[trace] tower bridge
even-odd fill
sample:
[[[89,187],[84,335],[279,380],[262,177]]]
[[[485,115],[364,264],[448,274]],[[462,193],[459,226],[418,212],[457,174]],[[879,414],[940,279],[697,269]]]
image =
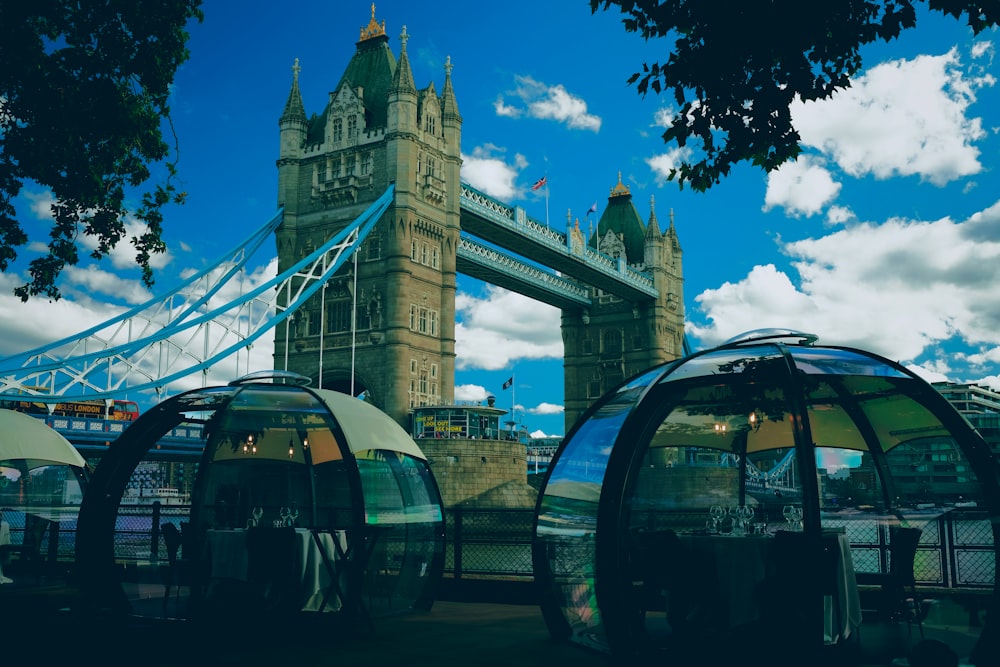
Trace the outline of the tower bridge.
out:
[[[279,121],[277,214],[229,254],[170,292],[70,338],[0,360],[0,393],[34,394],[33,400],[59,401],[67,396],[110,398],[143,391],[162,392],[181,378],[204,373],[221,359],[246,354],[260,336],[274,332],[274,366],[313,378],[314,386],[361,394],[406,427],[411,409],[454,402],[455,342],[455,299],[458,274],[473,276],[560,308],[564,355],[565,422],[567,430],[591,403],[633,373],[685,354],[681,250],[673,218],[662,232],[651,201],[648,219],[641,218],[620,175],[594,233],[586,236],[575,221],[562,233],[529,217],[522,207],[502,202],[461,181],[461,119],[448,60],[440,95],[433,82],[418,90],[409,65],[405,27],[400,35],[398,59],[389,45],[389,37],[374,16],[322,111],[307,117],[301,98],[298,61],[293,68],[291,88]],[[220,297],[272,237],[278,253],[278,276],[224,304]]]

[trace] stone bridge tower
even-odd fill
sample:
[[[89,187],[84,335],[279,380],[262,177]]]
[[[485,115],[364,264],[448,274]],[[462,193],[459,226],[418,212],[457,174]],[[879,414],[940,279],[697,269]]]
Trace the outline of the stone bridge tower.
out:
[[[306,115],[299,86],[299,62],[295,62],[290,93],[279,122],[278,205],[284,207],[284,220],[276,235],[280,273],[355,219],[394,182],[395,200],[357,253],[357,262],[349,261],[295,317],[288,329],[275,329],[275,367],[288,369],[312,378],[314,386],[361,394],[407,429],[410,408],[454,401],[456,256],[460,225],[460,145],[462,121],[452,86],[450,58],[446,63],[442,91],[438,93],[433,82],[417,90],[406,51],[408,36],[403,26],[398,61],[390,49],[384,21],[376,22],[374,5],[370,22],[362,28],[356,50],[320,114]]]
[[[683,356],[684,327],[682,253],[671,212],[668,228],[661,233],[651,198],[649,223],[644,224],[633,203],[629,188],[621,183],[620,173],[618,183],[611,190],[607,206],[588,242],[590,246],[639,270],[651,273],[659,295],[657,299],[642,303],[633,303],[591,287],[592,306],[586,310],[563,310],[561,323],[564,345],[565,423],[567,433],[583,412],[597,399],[624,380],[651,366]]]

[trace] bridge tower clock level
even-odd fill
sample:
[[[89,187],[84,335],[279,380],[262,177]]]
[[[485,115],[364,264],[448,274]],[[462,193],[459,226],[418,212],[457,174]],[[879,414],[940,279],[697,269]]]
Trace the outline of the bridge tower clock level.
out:
[[[456,250],[459,239],[460,154],[461,118],[452,86],[450,58],[445,64],[442,91],[438,93],[433,82],[417,90],[408,58],[406,27],[402,28],[398,61],[390,48],[384,20],[377,23],[373,7],[370,22],[361,28],[356,50],[320,113],[306,114],[299,86],[300,63],[295,62],[289,95],[279,122],[278,205],[284,207],[284,220],[276,235],[280,273],[353,221],[394,183],[395,199],[355,255],[291,321],[275,330],[275,365],[313,378],[313,386],[362,395],[408,429],[408,414],[412,407],[454,402]]]

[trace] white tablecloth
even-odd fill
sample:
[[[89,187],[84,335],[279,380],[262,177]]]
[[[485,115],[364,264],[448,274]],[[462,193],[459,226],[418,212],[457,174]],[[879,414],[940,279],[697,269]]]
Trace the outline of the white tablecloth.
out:
[[[10,531],[9,524],[5,521],[0,521],[0,546],[5,545],[10,543]],[[12,583],[11,579],[4,576],[3,571],[3,565],[2,558],[0,558],[0,584]]]
[[[839,552],[836,571],[838,593],[837,610],[834,606],[835,602],[830,595],[824,597],[825,619],[824,637],[827,643],[834,643],[849,638],[861,624],[862,615],[854,567],[849,540],[845,534],[839,534],[836,539]],[[840,623],[835,627],[836,619],[839,615]],[[839,609],[839,614],[833,613]]]
[[[346,531],[319,532],[314,535],[309,529],[297,528],[294,554],[297,575],[301,585],[302,609],[315,611],[320,609],[325,594],[331,583],[331,578],[319,548],[323,548],[330,562],[336,566],[340,554],[346,551]],[[206,552],[210,562],[211,577],[248,581],[248,560],[245,529],[207,530]],[[341,601],[331,595],[322,611],[335,611],[339,609]],[[339,543],[339,552],[334,539]]]

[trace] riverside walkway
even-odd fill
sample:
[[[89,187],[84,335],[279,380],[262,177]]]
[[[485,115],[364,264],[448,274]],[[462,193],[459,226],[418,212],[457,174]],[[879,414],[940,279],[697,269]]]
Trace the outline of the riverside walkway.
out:
[[[104,667],[147,667],[197,665],[254,667],[333,665],[340,667],[371,667],[397,664],[409,667],[536,667],[572,664],[576,667],[606,667],[611,664],[607,657],[550,638],[538,606],[531,605],[437,601],[430,610],[376,619],[373,630],[332,629],[310,621],[298,626],[269,627],[266,621],[235,626],[220,619],[218,630],[208,625],[193,630],[184,622],[137,620],[115,627],[94,627],[92,621],[66,612],[36,616],[29,622],[4,623],[0,632],[0,655],[4,664],[62,665],[100,664]]]

